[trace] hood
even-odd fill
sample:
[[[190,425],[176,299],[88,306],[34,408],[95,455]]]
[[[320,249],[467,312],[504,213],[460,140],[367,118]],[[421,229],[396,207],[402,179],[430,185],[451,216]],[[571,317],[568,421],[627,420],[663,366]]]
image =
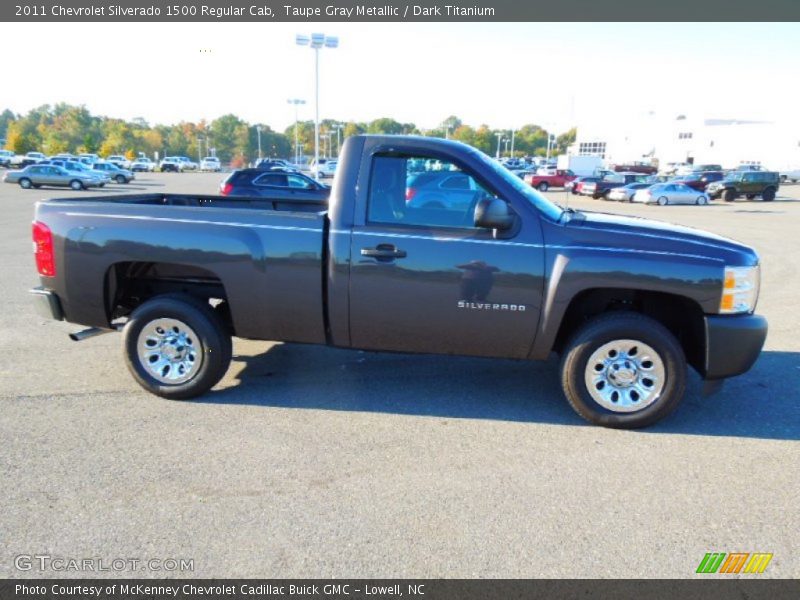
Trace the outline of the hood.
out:
[[[581,212],[566,222],[565,231],[572,242],[589,246],[598,246],[681,255],[689,255],[722,262],[728,266],[749,266],[759,264],[758,256],[752,248],[728,238],[690,227],[649,219],[594,212]]]

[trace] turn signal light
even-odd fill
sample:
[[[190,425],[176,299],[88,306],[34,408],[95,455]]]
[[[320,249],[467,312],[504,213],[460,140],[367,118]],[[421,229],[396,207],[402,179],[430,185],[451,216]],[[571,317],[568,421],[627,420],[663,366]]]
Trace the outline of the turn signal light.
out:
[[[43,276],[48,277],[54,277],[56,273],[52,233],[49,227],[43,223],[35,221],[32,226],[32,233],[34,248],[34,252],[38,273]]]

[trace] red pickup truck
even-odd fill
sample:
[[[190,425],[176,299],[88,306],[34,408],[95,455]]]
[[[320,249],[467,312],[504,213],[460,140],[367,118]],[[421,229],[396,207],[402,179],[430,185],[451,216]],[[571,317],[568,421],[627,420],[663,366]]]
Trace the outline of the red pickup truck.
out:
[[[524,177],[524,181],[533,187],[543,192],[547,191],[551,187],[565,187],[566,183],[578,177],[570,170],[556,170],[551,174],[529,174]]]

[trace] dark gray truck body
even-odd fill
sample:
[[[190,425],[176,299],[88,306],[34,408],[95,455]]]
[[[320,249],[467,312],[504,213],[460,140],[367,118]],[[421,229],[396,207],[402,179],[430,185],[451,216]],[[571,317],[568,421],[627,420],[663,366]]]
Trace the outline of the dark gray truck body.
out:
[[[361,349],[539,359],[561,349],[580,324],[604,311],[619,309],[637,310],[663,323],[679,340],[691,365],[706,379],[719,379],[745,372],[758,357],[766,335],[766,320],[754,314],[720,315],[725,267],[750,267],[759,264],[755,251],[736,242],[696,230],[648,220],[595,213],[576,213],[557,209],[532,190],[523,191],[482,154],[457,142],[415,137],[357,136],[345,142],[328,207],[311,203],[182,195],[123,196],[48,200],[37,204],[35,219],[52,230],[56,268],[55,277],[42,277],[37,299],[54,317],[83,325],[106,328],[154,294],[176,291],[226,301],[232,334],[246,338],[324,344]],[[372,171],[377,156],[423,155],[457,164],[508,205],[515,216],[513,229],[504,232],[482,227],[446,227],[375,223],[367,219]]]

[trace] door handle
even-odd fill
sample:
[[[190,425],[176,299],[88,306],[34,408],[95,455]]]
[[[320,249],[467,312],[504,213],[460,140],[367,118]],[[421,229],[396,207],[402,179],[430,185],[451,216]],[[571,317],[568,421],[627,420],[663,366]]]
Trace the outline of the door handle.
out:
[[[360,252],[362,256],[374,258],[381,260],[389,260],[397,258],[405,258],[407,255],[406,251],[398,249],[393,244],[380,244],[374,248],[362,248]]]

